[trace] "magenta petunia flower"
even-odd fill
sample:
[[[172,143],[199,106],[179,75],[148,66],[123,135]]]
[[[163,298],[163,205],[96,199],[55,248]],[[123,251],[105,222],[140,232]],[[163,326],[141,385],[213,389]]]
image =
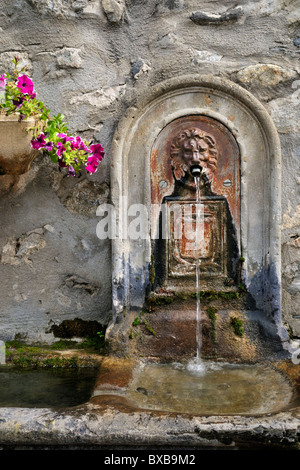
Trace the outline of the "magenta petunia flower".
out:
[[[56,155],[57,153],[58,157],[61,157],[63,152],[67,150],[66,149],[61,142],[58,142],[57,145],[57,150]]]
[[[90,146],[90,148],[94,156],[95,156],[101,161],[104,157],[104,150],[101,144],[94,144]]]
[[[33,83],[31,79],[25,75],[23,75],[18,78],[16,86],[21,89],[21,91],[22,93],[31,95],[34,91],[34,87]]]
[[[53,147],[53,143],[52,142],[48,142],[45,140],[45,136],[42,132],[36,139],[31,141],[31,143],[33,148],[38,150],[42,148],[43,149],[49,151],[51,151]]]
[[[51,142],[47,142],[45,146],[44,144],[44,150],[46,150],[50,152],[53,148],[53,143]]]
[[[74,141],[74,137],[70,136],[70,138],[67,134],[61,133],[57,134],[57,135],[61,140],[62,138],[63,143],[67,143],[65,142],[70,141],[73,142]]]
[[[48,144],[47,143],[45,140],[45,136],[42,132],[35,140],[31,140],[31,144],[33,148],[38,150],[44,147]]]
[[[2,87],[2,88],[6,86],[6,77],[4,73],[0,78],[0,87]]]
[[[87,161],[86,170],[91,173],[95,173],[97,171],[100,161],[100,159],[95,155],[93,155],[89,157],[88,156]]]

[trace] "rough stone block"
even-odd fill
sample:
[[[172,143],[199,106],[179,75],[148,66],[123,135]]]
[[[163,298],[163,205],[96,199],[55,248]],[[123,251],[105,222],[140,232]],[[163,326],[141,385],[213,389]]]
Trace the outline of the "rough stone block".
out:
[[[122,20],[124,16],[125,10],[125,1],[123,0],[102,0],[102,6],[107,17],[109,21],[109,22],[119,24]]]

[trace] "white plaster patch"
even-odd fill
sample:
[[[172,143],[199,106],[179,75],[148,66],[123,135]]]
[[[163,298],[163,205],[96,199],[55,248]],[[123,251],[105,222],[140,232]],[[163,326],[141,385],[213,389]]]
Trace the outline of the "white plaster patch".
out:
[[[204,50],[200,51],[201,50],[192,49],[193,57],[192,61],[192,65],[198,65],[202,63],[203,61],[210,62],[219,62],[222,58],[224,56],[216,54],[209,51]]]
[[[90,93],[86,93],[80,96],[73,97],[70,101],[70,105],[76,105],[82,103],[89,104],[94,107],[101,109],[106,108],[117,100],[124,95],[126,88],[126,84],[122,85],[118,85],[101,89]]]

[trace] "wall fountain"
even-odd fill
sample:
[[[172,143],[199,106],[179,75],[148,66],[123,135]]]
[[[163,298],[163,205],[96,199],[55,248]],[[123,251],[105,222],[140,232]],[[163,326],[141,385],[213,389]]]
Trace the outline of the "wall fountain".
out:
[[[143,101],[128,109],[115,134],[111,156],[112,190],[112,202],[117,230],[112,242],[113,278],[113,318],[107,330],[107,338],[112,352],[118,355],[134,354],[135,349],[141,354],[168,360],[193,356],[196,347],[191,338],[195,336],[195,300],[192,306],[191,298],[195,292],[195,261],[199,258],[201,281],[200,289],[203,303],[213,295],[221,324],[235,316],[255,326],[259,341],[245,349],[236,347],[228,348],[230,342],[225,331],[217,348],[217,355],[226,359],[242,360],[249,356],[266,355],[260,348],[261,343],[269,352],[287,349],[288,336],[281,322],[280,187],[280,145],[278,135],[270,117],[258,100],[245,90],[232,82],[210,76],[184,76],[164,82],[150,91]],[[201,165],[201,194],[203,210],[203,240],[195,250],[190,248],[190,236],[193,232],[193,213],[187,214],[195,197],[194,179],[188,168],[194,158],[191,151],[194,144]],[[157,335],[142,341],[130,341],[130,332],[135,319],[142,311],[144,323],[150,324]],[[138,221],[140,225],[140,236],[124,237],[124,228]],[[205,342],[203,354],[211,356],[217,345]]]
[[[103,217],[98,229],[108,222],[112,248],[113,315],[106,334],[110,354],[103,358],[92,396],[87,403],[57,411],[48,409],[2,409],[0,435],[3,444],[32,445],[31,433],[35,436],[34,445],[49,446],[137,449],[181,449],[253,448],[257,445],[294,446],[299,442],[299,368],[290,359],[288,335],[281,322],[280,197],[280,144],[275,127],[262,105],[248,92],[231,82],[210,76],[187,76],[166,81],[152,89],[143,101],[128,109],[114,136],[111,158],[111,205],[99,209],[98,215]]]

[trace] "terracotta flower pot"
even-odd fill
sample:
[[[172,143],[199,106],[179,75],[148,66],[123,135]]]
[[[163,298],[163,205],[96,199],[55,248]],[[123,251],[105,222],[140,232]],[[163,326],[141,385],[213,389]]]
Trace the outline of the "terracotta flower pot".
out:
[[[32,133],[27,131],[27,129],[34,126],[35,122],[34,118],[28,118],[18,123],[19,116],[15,115],[0,115],[0,175],[20,175],[27,172],[30,168],[32,163],[39,153],[37,150],[33,149],[31,145]]]

